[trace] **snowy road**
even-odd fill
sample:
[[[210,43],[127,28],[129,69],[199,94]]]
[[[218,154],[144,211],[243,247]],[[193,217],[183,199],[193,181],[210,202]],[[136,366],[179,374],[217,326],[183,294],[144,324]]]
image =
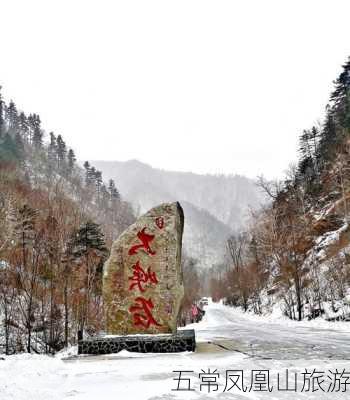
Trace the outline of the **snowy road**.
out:
[[[248,316],[237,310],[214,305],[208,309],[208,326],[198,329],[197,337],[220,344],[227,348],[233,349],[263,358],[282,359],[346,359],[350,360],[350,323],[329,323],[324,321],[300,322],[286,320],[277,322],[253,316]]]
[[[196,353],[162,354],[143,354],[123,352],[107,356],[88,357],[67,361],[62,360],[62,355],[51,357],[40,355],[24,355],[10,356],[0,361],[0,400],[60,400],[64,399],[81,400],[116,400],[211,399],[328,399],[348,399],[350,391],[350,370],[349,351],[350,333],[347,323],[306,322],[298,323],[286,320],[270,320],[244,314],[240,311],[213,304],[208,307],[204,320],[198,324],[194,324],[198,345]],[[253,377],[253,370],[262,371],[269,376],[269,385],[271,392],[259,390]],[[243,388],[231,386],[233,381],[227,375],[230,370],[241,370]],[[349,383],[347,384],[346,375],[342,377],[342,385],[332,385],[333,374],[336,370],[349,372]],[[287,368],[291,377],[295,375],[296,391],[281,391],[285,386]],[[304,381],[314,369],[323,376],[310,386],[310,381]],[[216,380],[208,385],[200,374],[209,370],[218,374],[210,377]],[[184,371],[181,381],[177,380],[179,373],[173,371]],[[176,391],[177,388],[188,389],[188,383],[193,390]],[[281,377],[279,385],[277,377]]]

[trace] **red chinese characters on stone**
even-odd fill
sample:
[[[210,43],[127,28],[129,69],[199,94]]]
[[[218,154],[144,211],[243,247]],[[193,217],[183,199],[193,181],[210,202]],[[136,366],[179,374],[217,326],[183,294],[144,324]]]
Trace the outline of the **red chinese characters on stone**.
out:
[[[145,226],[142,230],[137,233],[137,236],[141,243],[142,244],[138,244],[131,247],[128,253],[129,255],[133,255],[137,254],[139,249],[142,249],[147,253],[151,255],[155,255],[157,253],[151,249],[150,244],[153,240],[155,236],[156,235],[150,235],[145,232],[146,228]]]
[[[129,308],[129,312],[132,313],[133,321],[134,326],[141,326],[147,329],[150,325],[161,326],[155,319],[152,314],[152,309],[155,307],[151,298],[147,299],[141,296],[135,298],[134,303]],[[142,266],[140,260],[137,260],[135,264],[132,266],[133,274],[128,278],[130,282],[129,289],[130,291],[137,287],[141,293],[146,291],[147,287],[145,287],[147,283],[158,284],[158,280],[155,272],[153,272],[149,266],[146,271]],[[155,235],[146,233],[146,227],[137,233],[137,237],[140,243],[132,246],[127,253],[130,255],[138,254],[138,250],[143,250],[148,254],[153,256],[157,253],[151,249],[151,243],[154,239]]]
[[[133,270],[133,274],[129,279],[131,282],[129,289],[130,290],[134,289],[136,286],[142,292],[146,291],[144,290],[146,289],[142,286],[143,282],[145,285],[148,281],[149,282],[153,284],[158,284],[158,280],[156,274],[156,273],[151,271],[151,267],[148,267],[146,272],[141,266],[140,261],[138,261],[132,266]]]
[[[159,217],[157,218],[156,218],[155,222],[157,226],[159,229],[163,229],[164,227],[164,219],[163,217]]]
[[[135,326],[141,326],[147,329],[150,325],[161,326],[154,318],[151,312],[154,306],[152,301],[150,297],[148,300],[142,297],[137,297],[135,300],[135,304],[130,307],[129,310],[133,315],[133,321]]]

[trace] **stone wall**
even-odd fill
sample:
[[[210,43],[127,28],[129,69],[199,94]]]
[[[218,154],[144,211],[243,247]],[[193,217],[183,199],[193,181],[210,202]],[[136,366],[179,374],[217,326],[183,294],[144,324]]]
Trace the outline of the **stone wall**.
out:
[[[116,353],[122,350],[127,350],[133,352],[139,352],[144,353],[149,352],[166,353],[170,353],[188,351],[194,352],[196,347],[195,340],[195,334],[194,330],[182,330],[173,335],[174,334],[154,335],[135,335],[108,337],[100,337],[79,341],[78,348],[78,354],[89,354],[96,355]]]

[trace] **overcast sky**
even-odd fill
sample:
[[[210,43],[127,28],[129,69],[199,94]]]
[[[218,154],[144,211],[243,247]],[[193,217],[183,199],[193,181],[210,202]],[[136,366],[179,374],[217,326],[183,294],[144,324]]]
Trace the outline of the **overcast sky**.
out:
[[[43,0],[0,0],[0,81],[6,99],[12,98],[22,110],[40,113],[45,130],[61,134],[81,159],[110,160],[138,159],[156,167],[205,173],[238,173],[253,177],[262,173],[269,177],[279,176],[296,157],[297,139],[300,132],[322,118],[332,85],[350,51],[350,1],[294,0],[166,1]]]

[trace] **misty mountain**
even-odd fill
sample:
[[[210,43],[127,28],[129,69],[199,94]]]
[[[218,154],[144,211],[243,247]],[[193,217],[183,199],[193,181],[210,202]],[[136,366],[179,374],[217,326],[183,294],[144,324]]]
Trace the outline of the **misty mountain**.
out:
[[[261,195],[253,181],[245,177],[236,175],[227,176],[223,175],[201,175],[188,172],[180,172],[161,170],[135,160],[125,162],[111,161],[90,161],[101,172],[106,179],[114,179],[119,190],[124,198],[132,203],[138,215],[163,202],[179,201],[184,208],[185,218],[184,247],[186,253],[199,259],[202,267],[208,267],[223,260],[226,240],[231,233],[240,229],[246,221],[250,207],[256,209],[261,201]]]

